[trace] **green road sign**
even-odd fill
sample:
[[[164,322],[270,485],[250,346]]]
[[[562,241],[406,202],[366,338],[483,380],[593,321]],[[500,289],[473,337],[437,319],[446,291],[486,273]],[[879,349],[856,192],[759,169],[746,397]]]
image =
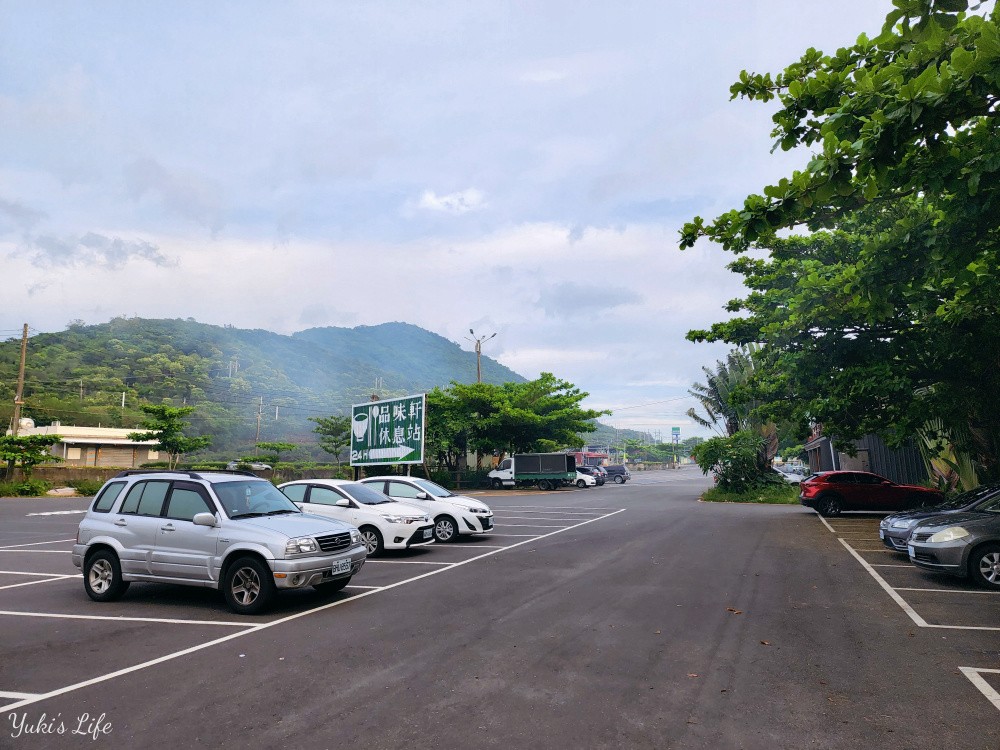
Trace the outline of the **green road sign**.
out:
[[[357,466],[388,464],[418,464],[423,462],[426,402],[425,394],[353,405],[351,421],[351,444],[350,465]]]

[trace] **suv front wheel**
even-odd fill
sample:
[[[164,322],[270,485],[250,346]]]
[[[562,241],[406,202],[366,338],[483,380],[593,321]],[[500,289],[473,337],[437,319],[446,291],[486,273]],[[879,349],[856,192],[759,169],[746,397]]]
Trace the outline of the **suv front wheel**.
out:
[[[223,584],[223,594],[230,609],[237,614],[249,615],[256,614],[264,610],[274,597],[275,589],[270,568],[255,557],[241,557],[233,562],[227,569]]]
[[[95,601],[102,602],[112,601],[121,597],[129,587],[130,583],[123,580],[119,561],[117,555],[108,550],[99,550],[88,557],[84,567],[84,581],[85,589],[89,597]]]

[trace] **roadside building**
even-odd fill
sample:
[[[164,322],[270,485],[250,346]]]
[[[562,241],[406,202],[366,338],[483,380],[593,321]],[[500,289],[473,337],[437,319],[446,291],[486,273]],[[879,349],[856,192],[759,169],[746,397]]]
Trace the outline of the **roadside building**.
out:
[[[863,471],[872,472],[895,482],[905,484],[920,484],[927,481],[928,476],[926,467],[918,449],[913,444],[891,449],[878,435],[870,434],[853,442],[856,452],[855,456],[836,450],[831,439],[822,434],[822,427],[817,425],[810,440],[804,446],[808,456],[808,465],[811,472],[836,470],[841,471]]]
[[[31,419],[22,419],[19,428],[18,435],[57,435],[61,440],[49,450],[59,461],[53,465],[76,467],[138,468],[143,463],[160,460],[160,453],[155,449],[156,441],[136,441],[128,438],[128,434],[135,429],[76,426],[63,425],[57,422],[47,426],[36,426]]]

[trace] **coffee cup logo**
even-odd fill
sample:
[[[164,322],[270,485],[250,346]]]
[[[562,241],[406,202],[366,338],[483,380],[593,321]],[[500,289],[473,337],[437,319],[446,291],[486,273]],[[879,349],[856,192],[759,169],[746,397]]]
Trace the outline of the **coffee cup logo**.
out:
[[[365,413],[359,413],[354,416],[353,425],[353,432],[357,440],[361,440],[365,435],[368,429],[369,414]]]

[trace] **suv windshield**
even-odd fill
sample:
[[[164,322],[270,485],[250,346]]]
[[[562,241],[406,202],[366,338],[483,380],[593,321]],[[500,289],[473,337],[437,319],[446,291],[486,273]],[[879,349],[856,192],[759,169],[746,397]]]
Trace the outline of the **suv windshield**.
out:
[[[433,482],[423,479],[414,479],[413,483],[433,497],[449,497],[454,496],[448,490]]]
[[[213,484],[213,490],[221,502],[226,513],[231,519],[301,512],[292,502],[269,482],[261,480],[222,482]]]
[[[370,486],[357,482],[359,483],[340,484],[339,488],[348,494],[359,503],[369,505],[376,505],[386,503],[394,503],[396,501]]]

